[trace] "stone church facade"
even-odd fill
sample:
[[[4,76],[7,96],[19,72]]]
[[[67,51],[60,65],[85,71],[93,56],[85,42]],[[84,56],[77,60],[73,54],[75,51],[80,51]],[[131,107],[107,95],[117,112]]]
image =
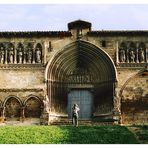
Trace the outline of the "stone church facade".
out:
[[[135,124],[148,123],[148,31],[113,31],[103,30],[93,31],[91,28],[91,23],[80,20],[68,23],[68,31],[47,31],[43,32],[39,31],[31,32],[0,32],[0,123],[6,123],[10,121],[17,121],[23,123],[27,121],[31,123],[35,118],[41,124],[49,124],[62,118],[69,119],[71,118],[71,108],[75,102],[80,106],[80,120],[103,121],[110,121],[125,124]]]

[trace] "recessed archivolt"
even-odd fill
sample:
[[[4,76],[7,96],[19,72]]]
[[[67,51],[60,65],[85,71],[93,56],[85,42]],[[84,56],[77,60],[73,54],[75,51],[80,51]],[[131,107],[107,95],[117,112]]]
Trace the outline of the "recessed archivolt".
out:
[[[83,63],[83,66],[89,69],[90,73],[94,76],[96,80],[104,81],[108,81],[110,80],[115,81],[116,77],[116,70],[112,60],[111,59],[106,53],[99,48],[94,45],[84,41],[77,41],[73,43],[72,43],[53,56],[53,57],[49,62],[46,69],[46,79],[54,81],[63,81],[67,75],[68,75],[76,68],[78,63]]]
[[[101,99],[106,100],[108,101],[106,102],[110,102],[112,108],[113,92],[113,84],[116,80],[116,69],[114,64],[112,60],[107,53],[106,53],[98,47],[88,42],[80,40],[81,41],[76,41],[66,46],[54,55],[53,56],[48,63],[46,67],[45,75],[45,79],[48,80],[47,87],[47,92],[50,102],[50,106],[52,111],[66,112],[67,102],[68,100],[67,95],[70,87],[72,86],[79,87],[79,83],[83,88],[83,86],[88,87],[93,87],[94,93],[94,102],[98,104],[96,106],[104,102],[98,101],[96,101]],[[89,78],[87,79],[84,78]],[[107,91],[108,93],[105,92]]]

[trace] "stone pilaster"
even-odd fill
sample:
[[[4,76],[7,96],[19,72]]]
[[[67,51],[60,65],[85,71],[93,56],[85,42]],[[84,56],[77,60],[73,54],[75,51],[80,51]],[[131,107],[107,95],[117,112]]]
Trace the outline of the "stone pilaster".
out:
[[[139,48],[138,50],[138,46],[137,44],[136,53],[136,63],[139,63],[138,54]]]
[[[8,62],[8,50],[9,49],[5,48],[5,64],[9,63]]]
[[[17,44],[15,44],[14,49],[14,64],[17,64]]]
[[[119,44],[117,40],[116,42],[116,65],[120,64],[119,63]]]
[[[35,57],[36,59],[35,54],[36,56],[35,49],[35,45],[33,45],[32,53],[33,55],[32,56],[33,60],[32,58],[32,63],[35,64]]]
[[[120,111],[121,107],[121,99],[119,95],[119,90],[120,90],[116,85],[118,84],[115,84],[114,97],[114,102],[113,100],[114,105],[113,114],[114,123],[117,124],[119,124],[121,121],[120,122],[121,118],[121,109]]]
[[[7,107],[3,107],[2,110],[2,122],[5,122],[5,108]]]
[[[21,107],[21,119],[20,119],[23,123],[25,119],[25,107],[23,107],[25,106]]]
[[[43,125],[49,125],[50,124],[49,119],[50,108],[49,105],[49,100],[47,95],[45,95],[45,97],[43,101],[44,106],[41,108],[41,112],[42,112],[40,119],[40,124]]]

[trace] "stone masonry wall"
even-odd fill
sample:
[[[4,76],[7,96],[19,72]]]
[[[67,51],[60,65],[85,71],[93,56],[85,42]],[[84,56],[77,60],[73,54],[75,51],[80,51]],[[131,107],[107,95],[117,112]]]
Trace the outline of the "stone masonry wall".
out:
[[[143,73],[132,78],[125,87],[122,94],[121,107],[122,119],[122,123],[127,124],[135,124],[148,123],[148,73],[146,72],[147,73]]]

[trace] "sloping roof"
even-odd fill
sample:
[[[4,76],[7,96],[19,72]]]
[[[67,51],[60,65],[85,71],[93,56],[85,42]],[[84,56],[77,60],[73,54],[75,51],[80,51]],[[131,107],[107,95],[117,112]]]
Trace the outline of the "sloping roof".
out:
[[[79,28],[83,28],[81,29],[87,28],[91,29],[91,23],[86,21],[81,20],[78,20],[68,23],[68,29],[71,30],[69,29]]]
[[[148,36],[148,30],[101,30],[97,31],[91,31],[87,33],[89,36],[116,36],[120,35],[121,36],[134,36],[132,35],[137,36]]]
[[[10,32],[4,31],[5,32],[0,32],[0,37],[68,37],[72,36],[71,32],[67,31],[20,31],[12,32],[14,31]]]
[[[23,38],[24,37],[38,37],[36,38],[45,37],[61,37],[59,38],[66,37],[71,37],[72,35],[70,31],[7,31],[9,32],[5,31],[1,31],[0,33],[0,37],[8,38],[15,37]],[[89,36],[148,36],[148,30],[100,30],[96,31],[90,31],[86,34]]]

